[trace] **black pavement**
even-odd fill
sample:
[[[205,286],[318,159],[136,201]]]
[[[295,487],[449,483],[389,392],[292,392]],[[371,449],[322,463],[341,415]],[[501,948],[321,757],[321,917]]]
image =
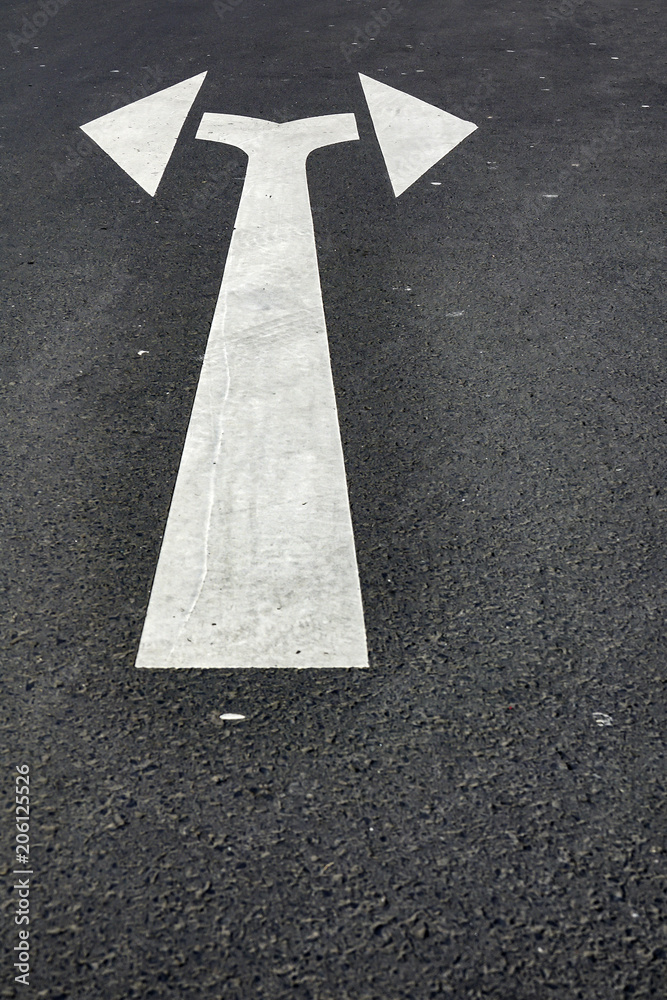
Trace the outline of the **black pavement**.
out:
[[[0,997],[215,1000],[614,1000],[665,996],[665,568],[667,339],[664,326],[664,6],[656,0],[403,0],[399,3],[289,0],[45,0],[3,4],[0,13],[0,169],[2,226],[0,648],[2,675],[4,957]],[[192,140],[206,110],[285,121],[317,114],[355,112],[362,141],[323,148],[309,158],[308,174],[369,643],[368,671],[221,670],[139,671],[133,665],[247,162],[240,150]],[[84,122],[204,71],[209,72],[154,200],[79,131]],[[360,72],[475,123],[479,129],[397,200],[392,192],[359,82]],[[14,777],[28,766],[30,787],[29,833],[16,828]],[[12,964],[29,942],[28,980]]]

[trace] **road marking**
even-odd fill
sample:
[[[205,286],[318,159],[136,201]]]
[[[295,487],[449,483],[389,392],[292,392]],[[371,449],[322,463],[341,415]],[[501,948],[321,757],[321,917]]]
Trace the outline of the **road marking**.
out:
[[[282,124],[238,116],[205,114],[196,137],[240,147],[249,155],[247,172],[158,563],[136,666],[155,668],[214,667],[367,667],[366,636],[326,331],[306,173],[306,157],[315,148],[358,138],[354,114],[333,115]]]
[[[94,141],[151,196],[155,194],[186,118],[206,77],[206,72],[132,103],[81,126],[82,130]]]
[[[226,721],[234,721],[243,720],[247,717],[241,714],[229,713],[225,713],[220,715],[220,719]]]
[[[465,138],[476,130],[477,126],[385,84],[363,75],[359,74],[360,79],[395,196],[399,196],[432,166],[446,155]]]
[[[308,153],[325,145],[359,139],[353,114],[340,114],[280,123],[232,115],[205,114],[196,138],[238,146],[249,155],[246,177],[156,571],[136,665],[143,668],[364,667],[368,665],[362,604],[323,308],[306,171]],[[186,118],[207,74],[203,73],[81,127],[151,196],[156,192]],[[393,189],[397,197],[477,126],[359,74]]]

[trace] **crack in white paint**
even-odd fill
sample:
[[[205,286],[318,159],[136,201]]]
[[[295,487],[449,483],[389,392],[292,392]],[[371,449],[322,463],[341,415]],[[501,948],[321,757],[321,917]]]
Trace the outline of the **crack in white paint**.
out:
[[[208,573],[209,547],[209,540],[215,496],[215,475],[216,467],[220,457],[224,432],[224,414],[231,387],[231,375],[224,336],[225,319],[227,310],[226,290],[223,279],[219,298],[222,302],[222,312],[221,323],[222,331],[221,344],[226,370],[226,376],[227,386],[220,410],[217,426],[216,446],[214,457],[209,469],[209,480],[208,503],[205,520],[204,539],[202,546],[203,563],[201,576],[197,591],[188,609],[178,634],[169,652],[166,665],[172,667],[172,658],[178,649],[189,622],[200,598]],[[215,419],[216,409],[210,380],[207,379],[208,386],[209,414],[213,423],[216,423]]]

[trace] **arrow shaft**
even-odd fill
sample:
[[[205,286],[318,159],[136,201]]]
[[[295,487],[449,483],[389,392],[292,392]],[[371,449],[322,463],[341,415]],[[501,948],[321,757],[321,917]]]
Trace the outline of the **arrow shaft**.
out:
[[[205,115],[197,137],[241,146],[249,155],[246,178],[165,532],[137,662],[144,667],[366,666],[365,632],[306,175],[307,153],[322,145],[357,138],[353,115],[339,115],[278,125],[234,116]]]

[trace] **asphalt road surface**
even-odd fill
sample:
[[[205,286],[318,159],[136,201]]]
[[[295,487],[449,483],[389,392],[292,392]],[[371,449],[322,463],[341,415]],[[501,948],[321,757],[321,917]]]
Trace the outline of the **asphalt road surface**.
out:
[[[665,405],[667,345],[664,324],[664,5],[656,0],[401,0],[400,4],[349,0],[48,0],[0,5],[1,341],[0,581],[3,789],[3,960],[0,997],[203,1000],[619,1000],[666,996],[665,813]],[[308,180],[368,645],[368,669],[136,669],[137,651],[246,169],[243,151],[193,139],[205,112],[284,121],[354,113],[361,139],[316,150],[308,159]],[[154,198],[80,130],[83,123],[207,72]],[[360,83],[359,73],[477,125],[477,129],[396,199]]]

